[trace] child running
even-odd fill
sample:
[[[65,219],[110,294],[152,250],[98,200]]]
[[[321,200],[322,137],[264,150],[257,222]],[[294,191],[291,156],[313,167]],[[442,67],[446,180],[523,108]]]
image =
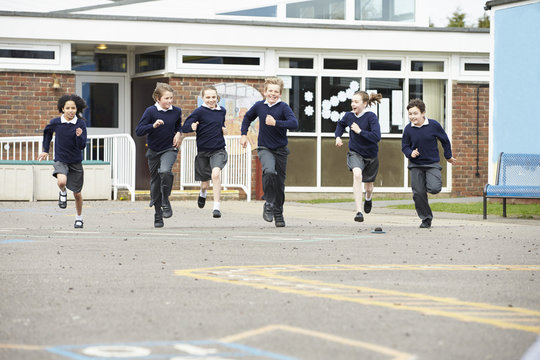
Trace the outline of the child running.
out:
[[[63,115],[52,119],[43,131],[43,150],[38,157],[39,162],[45,159],[49,156],[50,145],[54,132],[55,136],[54,149],[54,170],[52,175],[56,177],[59,190],[60,188],[58,206],[64,210],[67,206],[67,192],[66,188],[72,191],[75,199],[76,214],[74,228],[83,228],[83,219],[82,214],[83,200],[81,192],[84,180],[84,172],[82,164],[83,157],[82,150],[86,148],[87,134],[85,121],[82,117],[82,112],[86,107],[85,101],[79,96],[73,94],[62,96],[57,103],[57,109]]]
[[[451,143],[446,133],[440,124],[436,121],[426,117],[426,107],[424,103],[421,99],[412,99],[407,106],[410,123],[404,128],[402,140],[402,151],[409,160],[409,167],[411,178],[411,184],[416,211],[421,220],[420,228],[430,228],[432,223],[433,214],[429,205],[427,193],[436,194],[441,191],[442,186],[440,158],[437,140],[440,141],[444,151],[444,156],[449,164],[453,164],[457,161],[452,155]]]
[[[169,200],[173,184],[174,176],[172,168],[177,158],[178,150],[182,143],[181,122],[182,112],[180,108],[172,105],[174,93],[174,89],[169,84],[158,82],[152,96],[156,103],[147,108],[143,114],[136,128],[136,136],[147,136],[147,143],[148,149],[146,155],[150,173],[150,205],[155,207],[154,222],[154,227],[164,227],[163,218],[169,218],[174,214]]]
[[[347,154],[347,165],[353,174],[353,191],[356,208],[356,213],[354,220],[358,222],[364,222],[364,217],[361,211],[363,189],[361,183],[365,183],[365,196],[364,209],[365,213],[370,213],[372,208],[372,194],[374,186],[374,182],[379,169],[378,150],[378,144],[381,139],[381,134],[379,121],[375,113],[370,111],[366,111],[366,107],[374,103],[380,103],[382,96],[381,94],[373,94],[369,95],[364,91],[356,91],[353,96],[351,102],[352,111],[347,113],[338,121],[335,132],[336,146],[340,147],[344,144],[341,138],[344,132],[346,127],[350,127],[349,151]]]
[[[284,227],[283,206],[285,198],[285,187],[287,159],[289,154],[287,131],[298,128],[298,121],[289,105],[280,100],[284,85],[280,78],[275,77],[265,79],[263,95],[266,99],[257,102],[248,110],[243,119],[241,127],[241,135],[240,144],[245,148],[248,142],[247,134],[249,126],[254,119],[259,118],[258,149],[257,147],[258,156],[262,166],[262,181],[265,203],[263,207],[263,220],[270,222],[275,221],[275,227]]]
[[[197,154],[195,160],[195,181],[201,181],[201,187],[197,202],[199,208],[204,208],[206,201],[207,193],[211,179],[213,186],[213,218],[220,218],[222,214],[220,210],[221,182],[221,172],[227,162],[228,157],[224,136],[226,133],[225,120],[226,110],[218,105],[220,99],[217,90],[214,86],[207,86],[202,89],[201,94],[203,100],[203,104],[192,112],[186,120],[182,128],[182,133],[196,132]]]

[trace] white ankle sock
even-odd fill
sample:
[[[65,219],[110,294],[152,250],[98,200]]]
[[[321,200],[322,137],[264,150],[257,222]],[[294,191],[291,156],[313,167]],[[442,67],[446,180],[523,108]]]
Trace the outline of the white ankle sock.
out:
[[[214,202],[213,205],[213,210],[220,210],[220,202]]]
[[[207,194],[207,193],[206,189],[203,193],[202,189],[200,192],[200,196],[204,198],[206,198]]]

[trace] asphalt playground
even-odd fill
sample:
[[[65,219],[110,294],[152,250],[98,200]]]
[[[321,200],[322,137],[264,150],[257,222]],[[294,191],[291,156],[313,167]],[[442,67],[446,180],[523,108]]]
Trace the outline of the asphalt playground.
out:
[[[55,202],[0,202],[0,360],[198,359],[213,360],[249,359],[310,360],[347,359],[389,360],[520,359],[540,336],[540,220],[493,217],[483,220],[481,216],[436,213],[432,229],[421,229],[414,211],[389,209],[377,201],[363,223],[355,223],[353,203],[310,205],[287,201],[285,207],[286,228],[278,228],[262,219],[262,201],[223,201],[221,219],[212,218],[211,200],[205,209],[198,209],[195,201],[172,201],[174,214],[160,230],[153,227],[153,211],[145,201],[86,201],[84,205],[84,229],[74,229],[74,204],[71,199],[66,210],[59,209]]]

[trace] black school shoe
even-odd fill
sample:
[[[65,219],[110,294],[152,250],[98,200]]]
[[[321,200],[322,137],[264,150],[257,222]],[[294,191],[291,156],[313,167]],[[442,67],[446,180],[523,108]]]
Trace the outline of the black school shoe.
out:
[[[215,209],[214,211],[213,209],[213,218],[221,218],[221,214],[220,210]]]
[[[156,213],[154,219],[154,227],[159,228],[163,227],[164,225],[163,217],[162,214],[160,214]]]
[[[163,218],[168,218],[172,217],[173,213],[172,208],[169,201],[169,203],[167,204],[163,204],[162,207]]]
[[[75,220],[74,227],[75,228],[83,228],[83,221],[81,220]]]
[[[419,227],[420,228],[431,228],[431,224],[432,220],[428,218],[429,219],[426,219],[422,220],[422,222]]]
[[[354,221],[361,222],[365,221],[364,220],[363,214],[361,212],[357,212],[354,218]]]
[[[65,209],[67,206],[67,193],[66,195],[62,195],[60,191],[59,193],[59,198],[58,205],[60,208]]]
[[[204,208],[206,202],[206,198],[199,195],[198,198],[197,203],[199,208]]]
[[[285,227],[286,224],[285,223],[283,215],[280,211],[279,213],[274,213],[275,226],[278,227]]]
[[[367,214],[371,212],[372,208],[372,200],[365,200],[364,205],[364,212]]]
[[[268,222],[272,222],[274,217],[274,208],[273,204],[267,203],[265,202],[263,206],[263,219]]]

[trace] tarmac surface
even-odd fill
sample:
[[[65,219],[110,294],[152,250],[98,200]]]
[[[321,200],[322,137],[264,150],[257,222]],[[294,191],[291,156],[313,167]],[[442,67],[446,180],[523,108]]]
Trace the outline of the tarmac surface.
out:
[[[199,359],[214,360],[237,359],[323,360],[332,359],[520,359],[540,335],[540,221],[489,216],[435,213],[432,229],[418,229],[420,222],[414,211],[385,208],[391,201],[377,201],[363,223],[354,223],[354,203],[310,205],[287,201],[285,205],[286,228],[278,228],[262,219],[262,201],[223,201],[221,219],[212,219],[212,200],[201,210],[194,201],[173,201],[174,214],[160,230],[153,227],[153,210],[146,201],[86,201],[83,208],[84,229],[74,229],[74,203],[70,199],[67,210],[59,209],[55,202],[0,202],[0,359],[73,359],[77,360],[130,359]],[[380,226],[383,232],[372,232]]]

